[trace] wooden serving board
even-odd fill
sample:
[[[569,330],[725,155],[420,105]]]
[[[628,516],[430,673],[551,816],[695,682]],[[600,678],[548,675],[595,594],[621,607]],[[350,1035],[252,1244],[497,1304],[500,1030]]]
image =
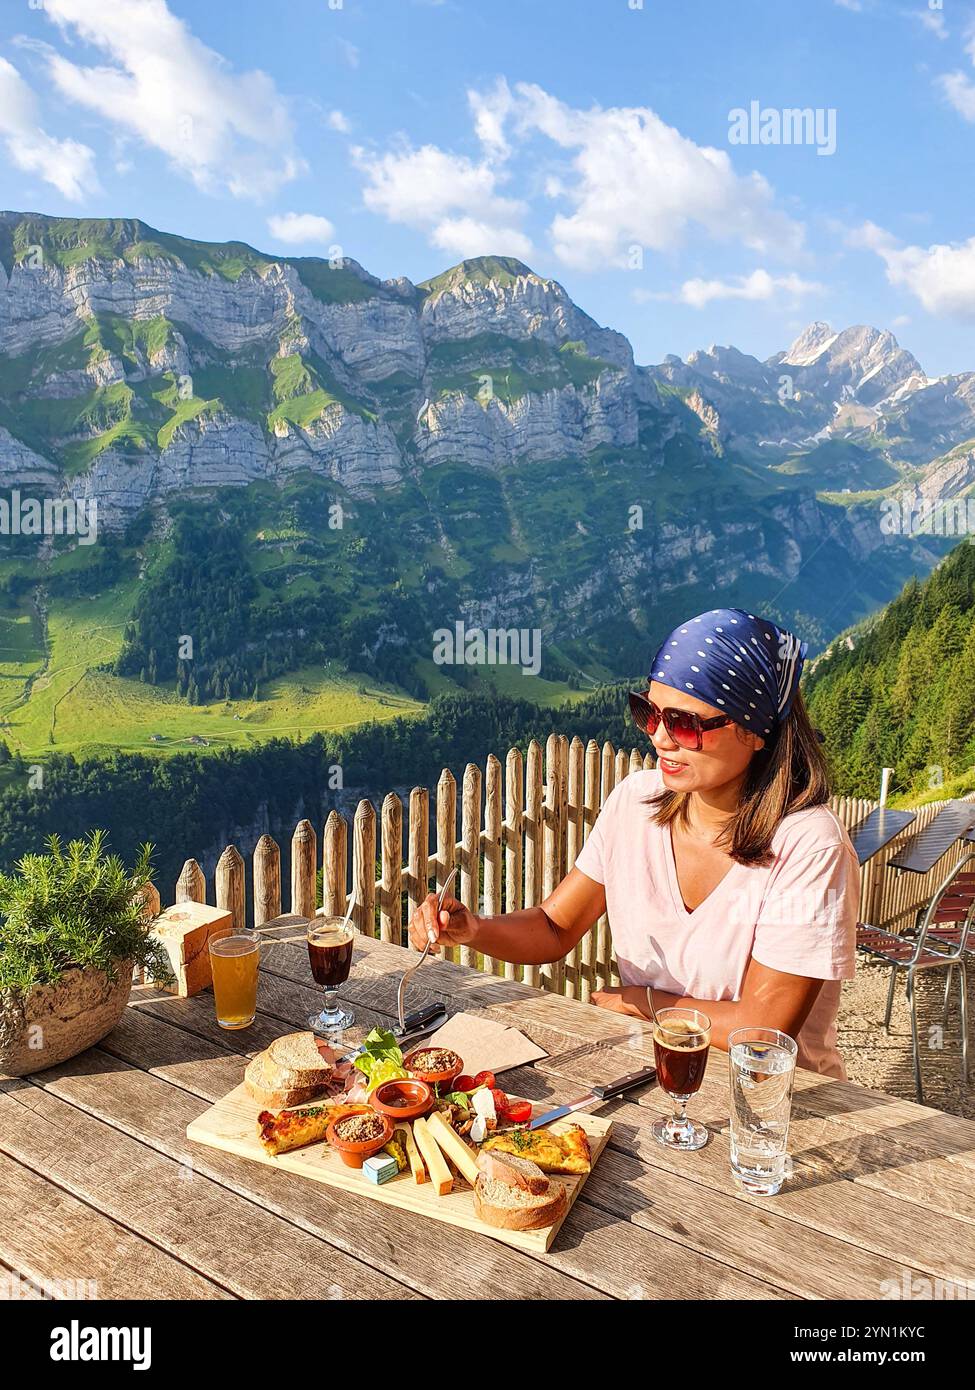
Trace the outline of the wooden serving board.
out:
[[[552,1175],[552,1180],[564,1183],[568,1199],[561,1218],[549,1226],[527,1231],[511,1231],[488,1226],[475,1216],[472,1188],[456,1173],[453,1191],[440,1197],[431,1182],[416,1184],[409,1169],[384,1184],[374,1185],[361,1172],[346,1165],[324,1140],[277,1156],[266,1153],[258,1137],[257,1115],[262,1108],[241,1084],[192,1122],[186,1129],[188,1139],[346,1190],[438,1220],[480,1232],[518,1248],[537,1253],[547,1251],[588,1175]],[[593,1165],[607,1143],[612,1127],[611,1120],[579,1112],[550,1126],[557,1134],[574,1123],[583,1126],[589,1137]]]

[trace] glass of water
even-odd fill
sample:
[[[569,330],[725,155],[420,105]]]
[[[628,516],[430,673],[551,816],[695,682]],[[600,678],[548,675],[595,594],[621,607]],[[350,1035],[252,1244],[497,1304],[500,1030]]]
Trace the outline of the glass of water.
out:
[[[779,1192],[789,1170],[787,1146],[797,1049],[796,1040],[776,1029],[760,1027],[734,1029],[728,1036],[731,1104],[731,1163],[733,1176],[745,1191],[759,1195],[773,1195]]]

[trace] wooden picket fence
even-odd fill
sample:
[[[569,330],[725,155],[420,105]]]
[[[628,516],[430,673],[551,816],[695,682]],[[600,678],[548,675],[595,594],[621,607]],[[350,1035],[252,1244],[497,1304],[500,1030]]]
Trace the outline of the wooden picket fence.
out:
[[[460,789],[460,838],[457,834],[457,781],[448,769],[441,771],[435,795],[433,826],[436,847],[430,852],[431,800],[428,788],[414,787],[405,812],[401,797],[391,792],[383,800],[379,821],[372,801],[360,800],[350,825],[337,810],[330,811],[320,840],[309,819],[297,824],[290,844],[290,898],[283,893],[281,847],[264,834],[254,848],[249,869],[237,847],[227,846],[216,865],[211,902],[232,912],[235,928],[248,924],[248,905],[256,927],[288,911],[303,918],[346,914],[350,893],[354,899],[352,918],[357,932],[406,945],[408,919],[427,893],[440,887],[456,864],[460,870],[452,890],[470,909],[490,915],[540,904],[570,869],[612,789],[629,774],[654,765],[652,755],[552,734],[544,747],[532,740],[526,754],[510,748],[503,764],[491,754],[484,768],[468,763]],[[925,876],[885,868],[906,838],[928,823],[945,802],[920,807],[915,822],[863,868],[860,920],[891,927],[908,924],[963,852],[957,845]],[[521,967],[482,956],[469,947],[451,948],[447,958],[586,1001],[592,990],[620,982],[605,914],[566,960],[549,965]],[[175,887],[175,901],[208,901],[207,880],[196,858],[186,860]],[[878,804],[872,800],[834,797],[831,807],[849,830]]]

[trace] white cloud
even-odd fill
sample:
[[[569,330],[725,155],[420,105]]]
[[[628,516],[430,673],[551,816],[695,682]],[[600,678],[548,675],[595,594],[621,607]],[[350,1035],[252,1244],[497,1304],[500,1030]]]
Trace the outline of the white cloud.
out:
[[[873,251],[885,263],[888,282],[904,287],[917,298],[925,309],[934,314],[958,317],[965,319],[975,318],[975,236],[962,243],[936,244],[924,247],[914,245],[900,246],[892,235],[869,221],[852,233],[849,239],[852,245]]]
[[[561,148],[576,151],[572,163],[575,179],[562,178],[562,190],[573,211],[555,215],[550,228],[556,254],[564,263],[583,270],[626,265],[630,246],[666,251],[679,245],[689,229],[696,225],[716,240],[736,240],[757,251],[796,252],[802,243],[802,228],[775,207],[772,189],[759,174],[737,175],[727,152],[696,144],[645,107],[574,109],[530,83],[517,85],[514,118],[518,131],[541,133]]]
[[[475,119],[475,132],[488,155],[504,158],[511,152],[504,129],[506,121],[514,109],[514,99],[507,83],[503,78],[499,78],[490,92],[480,93],[473,90],[468,91],[468,101]]]
[[[355,44],[344,38],[339,38],[337,42],[344,61],[351,69],[358,69],[360,62],[360,50]]]
[[[513,227],[502,227],[467,216],[442,219],[435,228],[431,238],[434,245],[463,259],[481,255],[500,254],[526,259],[530,257],[533,249],[530,239]]]
[[[36,174],[53,186],[68,200],[77,201],[98,187],[93,151],[87,146],[69,138],[61,140],[51,136],[42,128],[39,104],[35,93],[12,64],[0,57],[0,135],[11,163],[24,172]]]
[[[628,265],[632,248],[667,250],[677,247],[692,228],[700,228],[716,240],[736,240],[753,250],[787,256],[800,248],[804,229],[776,207],[771,187],[757,174],[737,175],[727,152],[697,145],[645,107],[578,110],[565,104],[536,85],[518,84],[513,89],[502,78],[486,91],[468,91],[468,99],[481,154],[477,159],[429,144],[417,149],[407,143],[379,155],[359,149],[352,152],[366,179],[365,206],[389,219],[422,229],[434,245],[470,256],[488,250],[526,257],[532,246],[523,226],[527,205],[503,193],[512,161],[521,155],[532,160],[534,186],[546,197],[569,205],[552,218],[549,229],[556,255],[566,264],[586,270]],[[545,140],[572,154],[568,164],[561,154],[558,169],[544,168]]]
[[[935,85],[953,108],[967,121],[975,123],[975,83],[963,71],[957,70],[950,73],[941,74],[935,78]],[[975,26],[970,31],[963,49],[971,61],[975,66]]]
[[[464,257],[490,252],[525,257],[531,254],[531,241],[519,227],[526,208],[520,201],[505,197],[497,189],[502,175],[487,159],[478,161],[428,145],[416,149],[407,145],[377,157],[360,147],[353,148],[353,157],[368,181],[363,194],[366,207],[391,221],[413,227],[426,233],[432,244]]]
[[[334,225],[324,216],[308,213],[287,212],[268,217],[267,224],[270,232],[277,241],[290,245],[328,242],[335,234]]]
[[[341,110],[335,109],[330,112],[327,118],[327,123],[330,128],[341,133],[348,133],[351,128],[350,122],[346,116]]]
[[[795,274],[775,276],[764,269],[757,269],[751,273],[728,280],[695,278],[686,280],[676,293],[656,297],[670,299],[698,308],[703,308],[713,301],[735,299],[757,302],[770,302],[779,294],[795,299],[823,291],[824,286],[815,282],[804,280]]]
[[[261,198],[271,195],[306,167],[294,149],[293,126],[288,110],[272,79],[261,71],[234,73],[224,58],[198,40],[163,0],[114,0],[109,4],[91,4],[89,0],[44,0],[44,12],[70,41],[77,39],[103,51],[109,61],[101,66],[83,66],[50,48],[45,49],[49,71],[60,93],[165,153],[173,167],[205,191],[228,190],[234,195]]]
[[[935,79],[935,84],[949,103],[966,121],[975,122],[975,84],[961,70],[939,76]]]
[[[927,29],[940,39],[944,40],[948,39],[948,32],[942,11],[926,7],[912,12],[917,20]]]

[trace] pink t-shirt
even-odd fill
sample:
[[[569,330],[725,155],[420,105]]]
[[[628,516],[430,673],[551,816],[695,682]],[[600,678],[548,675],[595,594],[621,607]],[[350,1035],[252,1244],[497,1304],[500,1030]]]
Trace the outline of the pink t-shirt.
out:
[[[608,915],[620,977],[625,985],[652,985],[670,993],[705,1000],[738,1000],[749,959],[782,972],[826,981],[797,1039],[798,1065],[845,1080],[843,1062],[836,1046],[835,1020],[842,980],[854,976],[856,927],[859,899],[859,866],[848,835],[837,817],[824,805],[793,813],[782,820],[772,839],[773,862],[766,866],[733,864],[724,878],[693,912],[688,912],[681,898],[669,827],[657,824],[644,800],[662,789],[662,776],[656,769],[629,774],[611,793],[576,861],[576,868],[605,887]]]

